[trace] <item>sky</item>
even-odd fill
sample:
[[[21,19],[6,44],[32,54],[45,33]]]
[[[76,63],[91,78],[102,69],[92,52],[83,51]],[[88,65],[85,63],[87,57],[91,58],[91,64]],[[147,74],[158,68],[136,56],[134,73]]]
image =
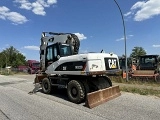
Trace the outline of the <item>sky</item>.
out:
[[[118,8],[114,1],[115,0],[0,0],[0,52],[12,46],[25,56],[27,60],[33,59],[34,60],[39,60],[39,50],[41,34],[43,32],[60,32],[75,33],[79,38],[81,43],[80,46],[79,53],[99,52],[103,49],[107,53],[113,52],[119,56],[125,54],[124,28],[123,25],[122,17]],[[127,57],[131,54],[133,48],[137,46],[138,47],[142,47],[149,54],[156,54],[160,55],[160,0],[116,0],[120,7],[124,18],[124,22],[126,31],[126,43]]]

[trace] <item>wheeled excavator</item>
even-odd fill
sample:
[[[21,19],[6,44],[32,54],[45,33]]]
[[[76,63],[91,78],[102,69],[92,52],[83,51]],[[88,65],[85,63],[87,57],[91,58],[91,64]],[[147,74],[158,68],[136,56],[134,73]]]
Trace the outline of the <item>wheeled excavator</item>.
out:
[[[35,79],[35,83],[40,83],[43,91],[45,94],[49,94],[54,91],[55,93],[60,88],[65,88],[67,91],[68,98],[71,102],[76,103],[80,103],[85,101],[86,107],[92,108],[105,102],[121,95],[119,88],[119,86],[112,86],[112,83],[110,79],[107,75],[109,73],[116,73],[120,71],[118,56],[112,53],[93,53],[79,54],[80,41],[76,35],[72,33],[62,33],[46,32],[42,32],[40,50],[40,67],[41,71],[37,74]]]

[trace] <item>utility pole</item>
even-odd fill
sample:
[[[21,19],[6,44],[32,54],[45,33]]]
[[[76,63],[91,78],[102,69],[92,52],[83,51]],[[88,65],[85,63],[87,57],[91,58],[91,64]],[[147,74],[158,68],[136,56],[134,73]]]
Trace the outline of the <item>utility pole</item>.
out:
[[[126,76],[126,81],[128,81],[128,73],[127,60],[127,50],[126,37],[126,30],[125,26],[124,19],[121,8],[120,7],[117,1],[115,0],[114,1],[116,4],[120,12],[123,24],[123,29],[124,29],[123,33],[124,31],[124,35],[125,49],[125,62]]]

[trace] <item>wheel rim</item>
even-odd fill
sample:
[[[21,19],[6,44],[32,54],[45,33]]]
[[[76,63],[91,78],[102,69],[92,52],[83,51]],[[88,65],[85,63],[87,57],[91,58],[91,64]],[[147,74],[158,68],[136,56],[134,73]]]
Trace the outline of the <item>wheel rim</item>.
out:
[[[45,87],[43,88],[48,89],[48,85],[45,81],[44,86]]]
[[[78,93],[77,89],[74,87],[73,86],[71,90],[71,94],[75,99],[77,97]]]

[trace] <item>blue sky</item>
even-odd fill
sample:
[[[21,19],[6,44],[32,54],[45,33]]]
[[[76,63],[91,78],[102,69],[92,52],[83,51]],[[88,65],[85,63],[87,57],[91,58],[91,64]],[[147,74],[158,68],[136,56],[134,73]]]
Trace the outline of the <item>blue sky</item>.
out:
[[[34,59],[39,60],[39,49],[41,33],[44,31],[47,32],[69,32],[74,33],[81,39],[80,53],[95,52],[100,52],[102,49],[106,52],[111,52],[115,53],[120,56],[124,53],[124,48],[123,29],[122,20],[118,9],[114,1],[115,0],[0,0],[0,31],[1,35],[0,40],[0,52],[9,47],[14,46],[18,50],[25,55],[27,59]],[[127,55],[129,56],[133,48],[136,46],[142,47],[146,50],[147,54],[160,54],[160,0],[117,0],[122,11],[124,16],[126,29],[127,41]]]

